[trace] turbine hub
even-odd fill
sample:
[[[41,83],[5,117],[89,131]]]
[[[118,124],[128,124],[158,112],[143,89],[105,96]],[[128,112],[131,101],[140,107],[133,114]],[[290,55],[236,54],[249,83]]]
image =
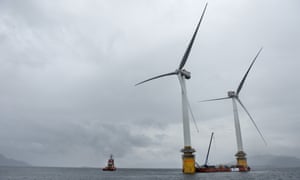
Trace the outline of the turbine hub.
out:
[[[179,70],[181,75],[185,77],[186,79],[190,79],[191,77],[191,73],[190,72],[185,70],[186,69],[181,69],[183,70]]]
[[[236,93],[233,91],[228,91],[228,96],[231,97],[236,97]]]

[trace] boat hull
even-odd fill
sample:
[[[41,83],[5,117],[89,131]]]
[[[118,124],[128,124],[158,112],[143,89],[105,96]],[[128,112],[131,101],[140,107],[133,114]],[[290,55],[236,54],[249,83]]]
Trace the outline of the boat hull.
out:
[[[108,167],[101,169],[104,171],[116,171],[116,168],[106,168]]]
[[[197,173],[208,173],[225,172],[246,172],[250,171],[250,167],[220,167],[210,166],[206,167],[205,166],[201,167],[197,167],[196,170]]]

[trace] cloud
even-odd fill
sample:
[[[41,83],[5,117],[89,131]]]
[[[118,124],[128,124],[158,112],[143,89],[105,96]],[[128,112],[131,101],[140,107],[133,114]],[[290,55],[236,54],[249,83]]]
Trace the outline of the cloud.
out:
[[[13,158],[23,160],[35,165],[68,166],[98,166],[104,163],[111,152],[122,167],[181,167],[180,151],[183,143],[182,131],[180,87],[176,77],[168,77],[135,87],[134,84],[153,76],[173,71],[177,68],[187,44],[204,7],[205,2],[194,1],[182,2],[176,0],[162,1],[75,1],[31,1],[22,2],[8,1],[0,1],[0,127],[1,153]],[[242,131],[246,154],[253,155],[263,152],[277,154],[287,154],[299,157],[299,148],[297,144],[299,115],[298,111],[299,101],[298,69],[299,65],[299,43],[298,2],[291,0],[283,4],[279,1],[260,1],[239,2],[229,1],[211,1],[185,68],[192,72],[192,78],[187,82],[188,94],[200,130],[198,134],[191,121],[192,142],[197,151],[197,158],[203,159],[211,131],[216,131],[215,163],[232,161],[236,148],[231,101],[198,103],[199,100],[226,96],[228,90],[235,90],[254,56],[261,46],[265,47],[250,73],[239,96],[256,121],[268,142],[268,147],[264,146],[249,119],[244,112],[240,111]]]

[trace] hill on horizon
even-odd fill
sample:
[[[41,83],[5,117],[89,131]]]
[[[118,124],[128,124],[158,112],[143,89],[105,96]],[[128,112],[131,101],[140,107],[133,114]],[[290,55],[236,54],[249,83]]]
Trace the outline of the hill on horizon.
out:
[[[251,156],[247,157],[248,165],[251,167],[266,167],[283,168],[296,167],[300,167],[300,159],[296,157],[291,156],[279,155],[257,155],[255,156]],[[4,155],[0,154],[0,166],[23,167],[30,166],[32,166],[30,164],[23,161],[17,160],[10,158],[5,157]],[[227,163],[230,164],[235,164],[235,162],[230,162],[232,163]]]
[[[300,167],[300,159],[296,157],[280,155],[259,155],[255,156],[251,156],[247,158],[249,166],[261,166],[278,167]]]
[[[5,157],[4,155],[0,154],[0,166],[19,166],[17,167],[24,166],[31,166],[31,165],[25,162],[9,158]]]

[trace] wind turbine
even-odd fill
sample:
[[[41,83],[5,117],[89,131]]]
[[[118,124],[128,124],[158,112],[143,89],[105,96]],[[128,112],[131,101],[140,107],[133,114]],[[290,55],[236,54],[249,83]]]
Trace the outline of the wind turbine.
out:
[[[183,172],[186,173],[195,173],[195,156],[192,154],[196,151],[192,148],[191,143],[190,131],[189,118],[188,110],[189,108],[189,103],[187,98],[187,94],[185,80],[191,78],[191,74],[188,70],[183,69],[186,63],[193,45],[195,39],[199,28],[205,13],[207,6],[207,2],[205,6],[205,7],[191,39],[178,67],[175,71],[168,73],[156,76],[148,79],[136,84],[137,85],[139,85],[152,80],[167,76],[177,75],[178,77],[181,88],[182,98],[182,112],[183,124],[184,144],[184,148],[180,151],[184,153],[182,157],[183,161]]]
[[[256,60],[262,50],[262,48],[261,48],[256,55],[253,60],[250,66],[246,72],[239,85],[236,91],[228,91],[228,95],[227,97],[212,99],[201,101],[199,102],[210,101],[214,101],[228,99],[232,99],[233,107],[234,120],[236,133],[237,147],[238,151],[235,156],[237,157],[237,165],[243,167],[248,168],[246,156],[246,154],[243,149],[243,145],[242,140],[240,125],[238,112],[236,100],[238,102],[245,111],[249,117],[258,132],[265,144],[266,144],[266,142],[262,134],[249,112],[243,104],[239,97],[239,94],[244,84],[249,72]]]

